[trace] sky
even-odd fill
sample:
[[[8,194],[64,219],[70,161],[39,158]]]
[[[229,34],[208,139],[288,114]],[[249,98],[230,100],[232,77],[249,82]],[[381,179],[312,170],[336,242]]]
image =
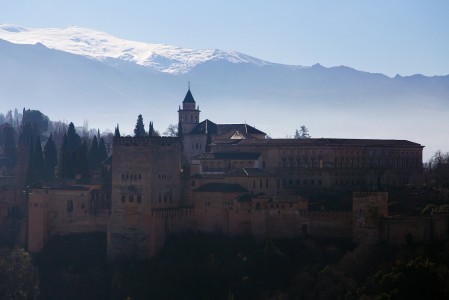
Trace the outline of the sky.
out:
[[[238,51],[267,61],[286,64],[309,66],[318,63],[327,67],[345,65],[362,71],[385,74],[392,77],[398,74],[402,76],[421,74],[429,76],[449,74],[449,0],[381,0],[373,1],[347,0],[331,1],[311,0],[307,1],[299,0],[259,1],[225,0],[215,1],[209,0],[173,1],[129,0],[125,1],[111,0],[0,0],[0,22],[30,27],[43,28],[53,27],[62,28],[72,25],[103,31],[121,38],[151,43],[159,43],[198,49],[217,49]]]

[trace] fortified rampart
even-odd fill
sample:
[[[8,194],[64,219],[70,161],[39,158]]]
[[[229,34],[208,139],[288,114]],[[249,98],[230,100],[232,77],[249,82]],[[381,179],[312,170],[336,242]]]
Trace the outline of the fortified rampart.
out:
[[[110,207],[109,196],[97,186],[67,186],[63,187],[54,187],[48,188],[44,187],[28,189],[28,250],[33,253],[41,251],[51,237],[74,233],[99,232],[105,232],[110,213]]]

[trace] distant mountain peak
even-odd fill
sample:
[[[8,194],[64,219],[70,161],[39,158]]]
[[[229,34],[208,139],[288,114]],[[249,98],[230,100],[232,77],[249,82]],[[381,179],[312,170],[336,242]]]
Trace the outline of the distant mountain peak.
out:
[[[267,65],[272,63],[265,61],[234,51],[225,51],[217,49],[211,49],[199,50],[184,48],[163,44],[154,44],[132,41],[118,38],[106,33],[77,26],[71,25],[64,29],[52,28],[25,28],[20,26],[9,24],[0,25],[0,38],[16,44],[33,44],[40,43],[51,49],[59,50],[92,58],[97,60],[104,61],[111,58],[133,63],[154,69],[161,72],[176,74],[181,74],[186,73],[196,66],[209,61],[225,60],[232,63],[249,63],[257,65]]]

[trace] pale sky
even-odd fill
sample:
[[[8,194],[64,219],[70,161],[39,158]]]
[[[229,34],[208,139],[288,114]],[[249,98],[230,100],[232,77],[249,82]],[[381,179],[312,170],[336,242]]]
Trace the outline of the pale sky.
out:
[[[343,65],[367,72],[383,73],[389,76],[421,74],[428,75],[449,75],[449,0],[387,0],[365,1],[356,0],[322,1],[281,0],[277,1],[213,0],[170,1],[130,0],[125,1],[111,0],[27,0],[0,0],[0,22],[38,28],[53,27],[63,28],[72,25],[103,31],[121,38],[152,43],[162,43],[198,49],[214,48],[237,51],[272,62],[307,66],[319,63],[327,67]]]

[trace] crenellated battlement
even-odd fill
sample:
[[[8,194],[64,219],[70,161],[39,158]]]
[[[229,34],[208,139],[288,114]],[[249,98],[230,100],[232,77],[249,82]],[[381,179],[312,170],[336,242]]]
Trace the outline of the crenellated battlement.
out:
[[[158,136],[150,137],[133,137],[127,136],[129,137],[115,137],[113,140],[113,145],[116,146],[145,146],[154,145],[169,146],[180,141],[181,140],[177,137],[162,137]]]

